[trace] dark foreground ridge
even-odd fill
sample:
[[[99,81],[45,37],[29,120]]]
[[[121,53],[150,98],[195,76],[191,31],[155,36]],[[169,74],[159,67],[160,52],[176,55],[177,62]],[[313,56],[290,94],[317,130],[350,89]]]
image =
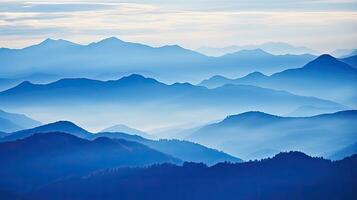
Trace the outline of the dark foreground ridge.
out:
[[[357,173],[357,156],[348,157],[343,160],[334,162],[320,158],[313,158],[299,152],[290,152],[288,153],[281,153],[270,159],[233,164],[229,163],[220,163],[211,167],[196,163],[184,163],[182,167],[171,164],[160,164],[145,168],[121,168],[98,171],[86,176],[79,176],[70,178],[53,183],[34,191],[26,196],[36,200],[43,199],[126,199],[356,199]]]

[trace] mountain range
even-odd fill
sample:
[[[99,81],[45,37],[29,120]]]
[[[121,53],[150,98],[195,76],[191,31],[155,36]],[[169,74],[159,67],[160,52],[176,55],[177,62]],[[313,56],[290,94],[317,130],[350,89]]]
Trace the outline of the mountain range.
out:
[[[247,160],[261,158],[274,155],[277,152],[293,150],[301,151],[313,156],[323,156],[336,151],[348,145],[357,140],[356,130],[357,110],[352,110],[348,111],[343,111],[335,113],[318,115],[310,117],[283,117],[260,112],[249,112],[228,116],[222,121],[204,126],[190,135],[185,139],[215,148],[220,149],[231,154]]]
[[[10,49],[4,48],[0,49],[0,65],[3,66],[0,70],[0,74],[7,75],[7,77],[0,77],[6,79],[13,77],[24,77],[22,81],[29,80],[25,78],[35,73],[47,74],[64,78],[69,77],[81,77],[107,79],[112,79],[116,77],[134,73],[139,73],[147,76],[151,76],[167,82],[188,81],[199,81],[206,77],[212,76],[216,74],[229,75],[233,74],[242,75],[256,71],[261,71],[265,73],[273,73],[279,70],[300,66],[312,60],[314,56],[305,54],[303,55],[284,55],[276,56],[266,53],[262,54],[260,50],[248,50],[241,52],[234,53],[234,56],[210,57],[181,47],[177,45],[170,45],[159,47],[153,47],[138,43],[126,42],[114,37],[110,37],[98,42],[91,43],[87,45],[81,45],[68,41],[60,39],[59,40],[47,39],[38,44],[21,49]],[[259,59],[252,56],[247,56],[247,54],[258,55]],[[0,86],[0,88],[5,88],[5,86]],[[240,59],[244,59],[243,63]]]
[[[301,106],[339,107],[341,111],[347,107],[334,102],[312,97],[300,96],[286,92],[253,86],[245,85],[225,85],[221,87],[210,89],[185,83],[177,83],[168,85],[151,78],[146,78],[140,75],[131,75],[117,80],[107,81],[101,81],[89,79],[64,79],[48,84],[35,84],[28,82],[23,82],[15,87],[0,93],[0,106],[9,109],[13,108],[31,110],[31,115],[43,121],[58,120],[56,116],[60,116],[71,121],[75,121],[87,127],[101,123],[104,127],[119,121],[125,124],[133,124],[139,127],[150,126],[154,128],[162,126],[163,124],[188,123],[192,122],[203,123],[221,118],[227,115],[253,110],[257,110],[282,115],[290,112]],[[195,115],[186,115],[185,112],[195,112]],[[136,116],[147,116],[141,118]],[[22,98],[22,101],[15,101]]]
[[[209,88],[221,86],[227,84],[245,84],[288,91],[297,94],[309,96],[314,96],[339,102],[348,106],[357,107],[357,69],[345,63],[340,61],[329,55],[322,55],[300,68],[284,70],[284,71],[268,76],[258,72],[252,73],[244,77],[236,79],[228,79],[224,77],[216,76],[202,82],[198,85],[209,87]]]
[[[357,159],[356,155],[337,162],[311,157],[299,152],[281,153],[270,159],[233,164],[227,163],[222,163],[209,167],[205,165],[196,163],[185,163],[181,166],[166,164],[157,165],[146,168],[121,168],[113,170],[108,170],[92,173],[86,176],[77,176],[57,181],[31,192],[27,196],[37,200],[48,199],[58,200],[63,199],[105,199],[109,200],[120,199],[156,199],[160,200],[167,199],[177,200],[182,199],[204,199],[208,200],[221,199],[231,200],[236,199],[306,199],[310,200],[317,199],[354,199],[357,176],[356,170],[357,164]]]
[[[14,141],[27,138],[36,134],[38,135],[43,134],[54,132],[58,132],[70,134],[77,137],[90,140],[94,140],[102,137],[109,138],[115,140],[123,140],[130,141],[142,144],[148,147],[172,156],[179,159],[183,161],[196,162],[202,162],[207,164],[212,165],[218,162],[228,161],[233,162],[240,162],[243,161],[223,152],[214,149],[208,148],[202,145],[182,140],[153,140],[149,139],[136,135],[120,132],[101,132],[96,134],[89,132],[73,123],[68,121],[60,121],[44,125],[34,128],[11,133],[9,133],[0,139],[0,142]]]
[[[261,49],[271,54],[278,55],[293,54],[297,55],[306,54],[311,54],[316,55],[320,54],[318,52],[308,48],[300,46],[301,47],[291,45],[287,43],[279,42],[269,42],[264,44],[256,45],[241,45],[243,46],[234,45],[220,48],[206,47],[202,47],[196,50],[197,51],[203,54],[210,56],[222,56],[226,54],[232,53],[243,50],[246,50]]]
[[[61,178],[76,175],[84,175],[94,170],[125,166],[140,166],[168,162],[179,164],[181,161],[166,154],[159,152],[139,143],[122,140],[113,140],[103,137],[92,140],[85,140],[69,134],[57,132],[48,133],[35,134],[23,139],[0,143],[0,163],[2,167],[0,171],[0,187],[9,191],[26,192],[57,180]]]

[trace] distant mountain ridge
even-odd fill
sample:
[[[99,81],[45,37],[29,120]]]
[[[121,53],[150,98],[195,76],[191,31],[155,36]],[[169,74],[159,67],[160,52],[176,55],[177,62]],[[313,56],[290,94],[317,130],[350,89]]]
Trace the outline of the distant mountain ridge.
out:
[[[340,61],[329,55],[322,55],[300,68],[284,70],[284,71],[274,74],[270,76],[266,76],[260,73],[253,73],[241,78],[235,79],[229,79],[222,77],[218,80],[215,76],[211,79],[203,81],[199,85],[210,87],[218,87],[225,84],[246,84],[269,88],[279,89],[289,91],[298,94],[310,96],[315,96],[343,103],[356,108],[357,90],[357,69],[356,69],[345,63]],[[325,89],[329,87],[329,91]]]
[[[220,151],[213,149],[205,147],[205,146],[186,141],[172,140],[152,140],[135,135],[130,135],[134,133],[112,132],[108,132],[92,133],[82,128],[71,122],[67,121],[59,121],[52,123],[48,124],[31,129],[25,130],[7,134],[0,139],[0,145],[2,141],[3,142],[15,141],[20,139],[24,139],[30,137],[34,135],[38,135],[56,132],[66,133],[83,139],[94,140],[101,137],[110,138],[115,140],[122,140],[131,141],[142,144],[158,151],[182,160],[192,162],[203,162],[210,165],[225,161],[236,162],[241,162],[242,160]]]
[[[301,54],[312,54],[316,55],[320,54],[318,52],[305,47],[301,47],[293,46],[287,43],[279,42],[269,42],[264,44],[256,45],[247,45],[239,46],[235,45],[219,48],[206,47],[202,47],[196,50],[199,52],[209,56],[222,56],[226,54],[232,53],[243,50],[260,49],[261,49],[269,53],[277,55],[292,54],[300,55]]]
[[[261,152],[265,156],[264,149],[270,152],[296,150],[302,151],[310,155],[320,156],[337,150],[348,145],[352,141],[357,141],[357,137],[355,133],[357,116],[357,110],[350,110],[327,114],[318,115],[310,117],[283,117],[260,112],[248,112],[230,116],[219,122],[204,126],[190,135],[186,139],[217,148],[245,159],[250,159],[261,158],[257,152]]]
[[[168,45],[160,47],[153,47],[139,43],[127,42],[114,37],[110,37],[87,45],[80,45],[64,40],[60,40],[47,39],[37,45],[33,45],[22,49],[0,49],[0,65],[5,67],[0,68],[0,73],[9,76],[21,76],[33,73],[40,73],[56,75],[61,78],[70,77],[85,77],[89,78],[102,77],[107,77],[104,79],[112,79],[115,77],[133,73],[140,73],[148,76],[152,76],[168,82],[187,81],[197,81],[205,77],[211,76],[218,73],[225,75],[234,74],[245,74],[250,72],[259,71],[267,73],[271,73],[305,64],[315,57],[311,55],[282,55],[276,56],[268,54],[257,59],[245,58],[243,63],[238,51],[236,57],[226,57],[224,56],[216,58],[207,56],[188,49],[183,48],[177,45]]]
[[[116,118],[121,118],[123,123],[130,124],[124,120],[134,120],[125,115],[125,111],[143,116],[149,116],[153,113],[157,113],[153,119],[149,118],[135,118],[135,123],[145,123],[151,126],[161,123],[177,123],[180,119],[182,123],[195,121],[201,123],[214,120],[233,113],[237,113],[252,110],[257,110],[282,115],[290,112],[301,106],[339,107],[341,111],[347,107],[334,102],[312,97],[300,96],[287,92],[247,85],[226,85],[218,88],[208,89],[204,87],[192,85],[188,83],[177,83],[168,85],[153,79],[134,74],[117,80],[107,81],[102,81],[87,79],[64,79],[48,84],[33,84],[29,82],[24,82],[15,87],[0,93],[0,106],[19,109],[26,106],[26,108],[33,107],[34,110],[41,108],[65,118],[81,122],[84,126],[89,126],[88,120],[82,119],[90,119],[97,121],[97,113],[105,116],[106,112],[111,113],[112,117],[107,119],[106,124],[113,124],[117,123]],[[180,113],[186,112],[196,111],[196,116],[184,116]],[[73,112],[79,109],[80,111],[71,114],[65,111],[67,109]],[[14,99],[22,99],[21,103]],[[265,98],[265,102],[260,100]],[[197,120],[197,116],[202,116],[198,119]],[[148,124],[148,120],[153,120],[149,123]],[[170,114],[166,114],[169,110]]]
[[[154,136],[144,132],[127,126],[122,124],[118,124],[104,129],[100,132],[122,132],[137,135],[147,138],[154,138]]]

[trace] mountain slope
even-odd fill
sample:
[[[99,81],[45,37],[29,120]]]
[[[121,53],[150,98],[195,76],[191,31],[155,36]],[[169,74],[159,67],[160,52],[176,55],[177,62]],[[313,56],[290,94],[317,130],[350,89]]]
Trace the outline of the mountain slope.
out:
[[[100,132],[121,132],[136,135],[138,135],[142,137],[149,138],[153,138],[154,136],[144,132],[127,126],[122,124],[117,124],[119,125],[115,125],[104,129]]]
[[[340,160],[353,155],[356,154],[357,154],[357,143],[355,143],[350,145],[349,145],[339,150],[328,156],[329,159],[336,160]]]
[[[94,138],[101,137],[106,137],[114,139],[121,139],[138,142],[158,151],[171,155],[183,161],[192,162],[201,162],[206,164],[211,165],[215,164],[219,162],[241,162],[242,160],[238,158],[232,156],[221,151],[218,151],[214,149],[208,148],[202,145],[182,140],[165,140],[167,139],[153,140],[148,139],[135,135],[129,135],[124,133],[114,132],[109,132],[107,133],[104,132],[93,135]]]
[[[186,138],[187,139],[198,143],[216,148],[245,159],[263,158],[256,154],[261,151],[262,155],[267,154],[266,150],[282,151],[295,150],[302,151],[315,156],[320,156],[337,150],[357,140],[356,130],[357,110],[352,110],[320,115],[309,117],[282,117],[259,112],[250,112],[229,116],[220,122],[208,125],[203,127]]]
[[[19,130],[21,130],[23,127],[20,126],[7,119],[1,118],[0,116],[0,131],[7,132],[11,132]]]
[[[234,164],[221,163],[211,167],[195,163],[184,163],[182,167],[171,165],[158,165],[147,168],[140,168],[132,169],[126,168],[104,171],[80,177],[75,177],[53,183],[32,193],[32,197],[37,200],[46,199],[97,199],[106,199],[110,200],[119,199],[170,199],[174,200],[185,199],[204,199],[208,200],[221,199],[231,200],[236,199],[310,199],[354,199],[357,174],[355,169],[357,165],[357,156],[336,162],[332,162],[318,158],[313,158],[298,152],[290,152],[288,153],[280,153],[273,158],[260,161]],[[104,182],[109,184],[99,184]]]
[[[357,55],[352,56],[348,57],[347,57],[340,60],[346,63],[355,68],[357,68]]]
[[[5,132],[13,132],[28,128],[32,128],[41,125],[41,123],[30,118],[22,114],[11,113],[0,110],[0,131]]]
[[[6,112],[2,110],[0,110],[0,118],[3,118],[8,120],[24,128],[31,128],[42,125],[41,124],[41,123],[26,116],[27,115],[12,113]]]
[[[309,96],[314,96],[326,99],[329,99],[346,104],[353,107],[357,107],[357,70],[349,65],[336,59],[329,55],[323,55],[303,66],[302,68],[290,69],[269,76],[253,74],[250,74],[245,77],[224,82],[217,84],[212,79],[212,85],[208,79],[200,85],[207,86],[213,85],[216,87],[223,84],[246,84],[289,91],[297,94]]]
[[[337,103],[316,98],[296,95],[286,92],[246,85],[226,85],[218,88],[210,89],[185,83],[177,83],[169,85],[138,75],[131,75],[117,80],[109,81],[101,81],[89,79],[64,79],[48,84],[33,84],[29,82],[25,82],[15,87],[0,93],[0,106],[8,107],[32,109],[35,117],[41,119],[42,115],[36,116],[44,111],[53,114],[46,117],[46,121],[54,116],[61,116],[66,119],[78,122],[89,128],[94,124],[116,124],[119,118],[123,124],[140,124],[136,126],[160,127],[164,124],[190,123],[194,121],[198,123],[203,123],[221,118],[227,115],[252,110],[257,110],[282,115],[290,112],[296,108],[303,106],[328,107],[339,107],[343,110],[345,107]],[[195,112],[195,115],[185,115],[184,112]],[[148,116],[140,119],[136,116]],[[21,103],[15,99],[22,99]]]
[[[7,136],[0,139],[1,142],[7,141],[11,141],[28,137],[35,134],[53,132],[59,132],[70,133],[70,134],[81,138],[85,138],[90,137],[91,133],[78,126],[71,122],[67,121],[60,121],[56,122],[44,125],[30,129],[23,130],[12,133]]]
[[[158,163],[167,162],[180,163],[179,160],[135,142],[131,142],[124,140],[113,140],[106,138],[98,138],[92,141],[81,139],[69,134],[55,132],[53,133],[36,134],[26,138],[10,142],[0,143],[0,163],[2,167],[0,171],[0,187],[9,191],[24,192],[47,184],[61,178],[76,175],[83,175],[95,170],[124,166],[140,166]]]

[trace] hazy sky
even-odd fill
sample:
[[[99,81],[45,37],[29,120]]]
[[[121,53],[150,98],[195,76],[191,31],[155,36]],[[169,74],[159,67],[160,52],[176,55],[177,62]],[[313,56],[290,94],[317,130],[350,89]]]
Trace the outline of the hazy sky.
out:
[[[286,42],[296,45],[301,45],[325,52],[338,48],[355,48],[357,44],[357,0],[227,0],[164,0],[100,1],[93,0],[73,1],[42,1],[8,1],[0,0],[0,46],[16,48],[39,42],[46,38],[61,38],[84,44],[111,36],[115,36],[124,40],[149,44],[155,46],[170,44],[178,44],[188,48],[197,48],[201,46],[221,47],[231,45],[257,44],[272,41],[279,41]]]

